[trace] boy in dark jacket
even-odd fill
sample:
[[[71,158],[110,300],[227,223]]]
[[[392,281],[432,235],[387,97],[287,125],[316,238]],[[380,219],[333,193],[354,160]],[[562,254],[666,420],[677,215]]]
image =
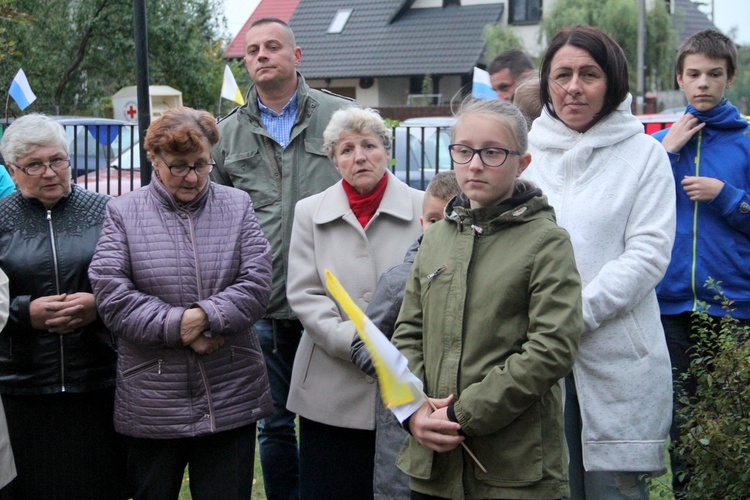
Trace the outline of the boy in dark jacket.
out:
[[[396,461],[401,445],[407,434],[392,414],[379,402],[376,418],[376,447],[374,481],[374,498],[377,500],[410,499],[410,492],[407,476],[396,467]],[[366,314],[387,338],[391,339],[404,296],[405,284],[421,242],[421,237],[410,247],[403,262],[382,274],[367,310]],[[424,232],[434,223],[442,219],[445,206],[460,190],[453,171],[438,173],[427,186],[423,202],[423,213],[419,220]],[[376,377],[374,366],[362,340],[356,335],[351,346],[351,359],[362,371],[374,378]]]
[[[747,121],[724,96],[725,91],[732,83],[736,72],[737,50],[733,42],[717,30],[699,31],[683,42],[678,52],[676,66],[677,80],[689,103],[685,115],[670,128],[654,134],[668,152],[676,183],[676,199],[677,230],[670,263],[662,282],[656,289],[675,380],[678,384],[690,364],[690,349],[695,343],[691,336],[693,313],[707,306],[707,314],[719,318],[725,315],[720,299],[715,298],[715,291],[703,287],[709,277],[721,282],[726,297],[732,300],[733,316],[743,322],[750,322],[750,185],[750,129]],[[672,453],[672,470],[676,495],[684,488],[678,473],[683,467],[682,461]],[[680,443],[679,422],[673,417],[670,433],[672,443]],[[695,391],[694,382],[689,382],[680,388],[691,392]],[[679,394],[676,390],[674,404],[677,409]]]

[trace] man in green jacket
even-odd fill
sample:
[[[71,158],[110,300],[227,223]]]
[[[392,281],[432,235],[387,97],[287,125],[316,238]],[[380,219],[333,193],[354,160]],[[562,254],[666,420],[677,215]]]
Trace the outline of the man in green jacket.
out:
[[[246,191],[251,197],[258,220],[272,248],[273,282],[269,307],[264,318],[255,325],[267,365],[275,412],[259,423],[259,444],[266,494],[269,499],[298,498],[298,455],[294,415],[286,409],[292,367],[302,328],[286,299],[286,283],[289,248],[295,204],[301,199],[325,190],[339,180],[340,176],[326,155],[323,146],[323,133],[333,112],[355,104],[352,100],[323,91],[310,89],[296,69],[302,53],[289,26],[277,18],[264,18],[255,21],[245,35],[245,65],[254,83],[247,95],[246,104],[235,109],[219,122],[220,139],[212,151],[216,165],[211,178],[216,182]]]

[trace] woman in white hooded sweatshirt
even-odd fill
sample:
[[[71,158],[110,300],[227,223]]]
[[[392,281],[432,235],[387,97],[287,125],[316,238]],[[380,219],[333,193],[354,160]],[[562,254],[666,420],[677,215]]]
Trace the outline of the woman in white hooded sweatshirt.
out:
[[[534,122],[528,139],[533,160],[523,177],[539,185],[556,211],[558,223],[570,233],[583,286],[584,325],[578,357],[571,375],[566,378],[565,424],[569,450],[571,499],[614,499],[649,498],[644,476],[666,471],[665,447],[671,419],[671,368],[654,290],[669,264],[675,229],[675,188],[669,160],[657,141],[644,133],[642,124],[632,115],[626,56],[614,40],[596,28],[579,26],[559,31],[551,42],[540,69],[543,115]]]

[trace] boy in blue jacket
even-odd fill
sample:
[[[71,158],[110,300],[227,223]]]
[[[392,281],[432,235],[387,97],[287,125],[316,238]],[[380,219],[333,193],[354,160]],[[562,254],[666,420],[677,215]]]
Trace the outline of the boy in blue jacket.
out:
[[[731,40],[714,29],[699,31],[685,40],[679,49],[676,64],[677,83],[685,92],[688,104],[685,115],[670,128],[654,134],[668,152],[676,182],[677,198],[677,231],[670,264],[663,280],[656,289],[676,384],[690,365],[690,348],[696,343],[691,337],[692,315],[704,302],[708,307],[708,314],[720,318],[726,314],[714,292],[703,286],[709,277],[721,282],[725,296],[734,301],[732,315],[745,323],[750,323],[750,130],[747,121],[724,96],[736,73],[737,49]],[[677,494],[685,487],[678,477],[684,466],[681,459],[672,452],[673,485]],[[670,434],[672,443],[679,443],[679,424],[674,417]],[[695,391],[695,384],[691,381],[679,388],[691,393]],[[679,394],[675,391],[675,408]]]

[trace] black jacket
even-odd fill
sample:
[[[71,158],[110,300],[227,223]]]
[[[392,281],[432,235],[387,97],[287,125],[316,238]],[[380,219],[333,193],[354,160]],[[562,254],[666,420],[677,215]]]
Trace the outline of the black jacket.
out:
[[[0,201],[0,266],[9,278],[10,298],[10,312],[7,324],[0,334],[0,393],[22,395],[46,394],[60,392],[84,392],[114,385],[116,355],[114,338],[99,318],[90,324],[65,335],[31,328],[29,302],[39,297],[64,293],[91,292],[88,269],[102,226],[108,196],[87,191],[74,185],[70,195],[62,199],[49,211],[38,200],[25,198],[18,191]]]

